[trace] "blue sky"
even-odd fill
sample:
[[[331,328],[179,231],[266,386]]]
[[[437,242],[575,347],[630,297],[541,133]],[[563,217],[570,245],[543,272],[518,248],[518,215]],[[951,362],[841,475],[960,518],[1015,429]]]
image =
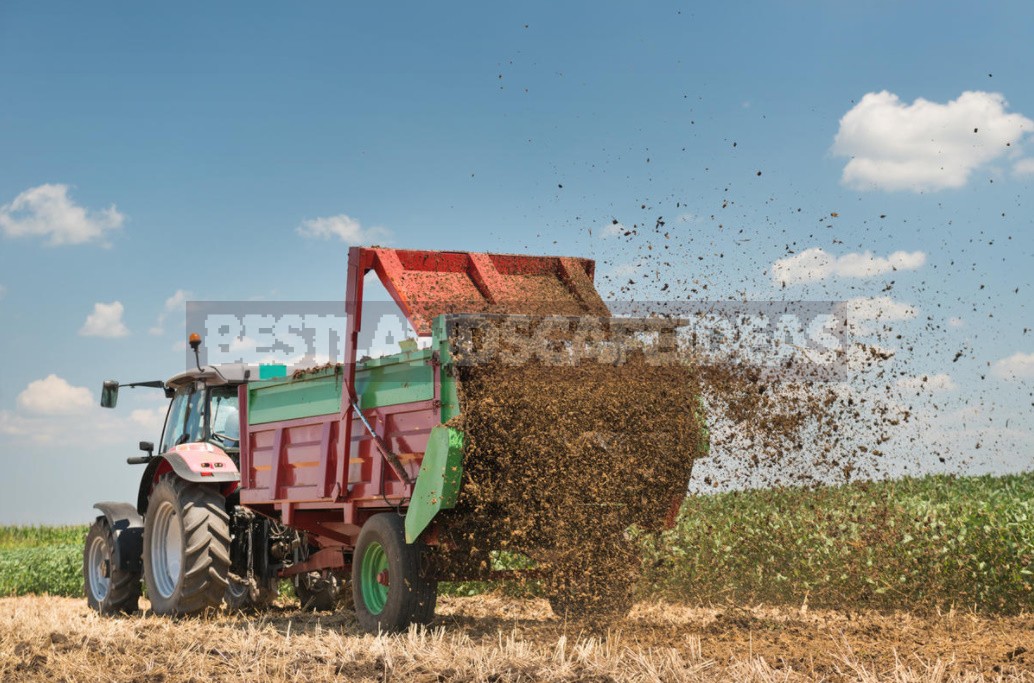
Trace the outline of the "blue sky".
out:
[[[123,464],[139,439],[156,440],[161,401],[142,392],[126,397],[116,416],[94,406],[101,380],[164,378],[182,369],[182,300],[329,300],[343,297],[347,244],[374,241],[401,247],[568,254],[597,258],[603,293],[636,279],[627,296],[662,297],[650,273],[708,284],[707,290],[675,286],[666,296],[859,300],[854,309],[895,331],[880,342],[897,347],[894,383],[917,388],[926,440],[911,444],[915,470],[943,467],[929,452],[950,450],[945,466],[974,472],[1029,469],[1034,451],[1030,422],[1034,368],[1032,321],[1034,102],[1031,3],[872,2],[456,4],[179,4],[7,2],[0,5],[0,331],[0,523],[87,521],[94,499],[131,499],[140,471]],[[625,240],[607,225],[652,226],[662,215],[674,237],[662,263],[648,238]]]

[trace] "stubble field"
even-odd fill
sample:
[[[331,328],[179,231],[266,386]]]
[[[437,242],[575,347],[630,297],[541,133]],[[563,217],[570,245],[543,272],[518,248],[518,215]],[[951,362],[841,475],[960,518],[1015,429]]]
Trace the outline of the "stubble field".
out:
[[[959,611],[921,616],[905,612],[882,612],[781,607],[696,608],[663,602],[640,602],[627,619],[605,626],[567,621],[553,616],[545,600],[508,598],[492,594],[466,598],[442,597],[436,626],[396,636],[364,636],[349,613],[313,615],[285,601],[268,612],[175,620],[139,613],[123,618],[103,618],[90,611],[82,599],[39,596],[0,599],[0,681],[162,681],[166,683],[257,680],[298,681],[920,681],[1034,681],[1034,620],[1031,616],[987,617]]]

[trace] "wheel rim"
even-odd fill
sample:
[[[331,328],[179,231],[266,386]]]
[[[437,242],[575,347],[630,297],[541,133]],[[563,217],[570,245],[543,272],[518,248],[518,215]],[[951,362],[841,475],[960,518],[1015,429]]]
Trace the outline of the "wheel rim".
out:
[[[164,598],[170,598],[174,592],[180,579],[183,546],[181,521],[174,506],[168,502],[162,502],[156,512],[150,546],[151,571],[157,592]]]
[[[91,593],[98,602],[102,602],[106,598],[110,588],[110,578],[104,576],[104,564],[109,555],[106,540],[101,537],[95,537],[90,546],[88,556],[88,577]]]
[[[380,614],[383,610],[387,600],[389,588],[388,571],[388,558],[382,545],[374,542],[367,546],[362,558],[360,576],[361,592],[365,606],[371,614]]]

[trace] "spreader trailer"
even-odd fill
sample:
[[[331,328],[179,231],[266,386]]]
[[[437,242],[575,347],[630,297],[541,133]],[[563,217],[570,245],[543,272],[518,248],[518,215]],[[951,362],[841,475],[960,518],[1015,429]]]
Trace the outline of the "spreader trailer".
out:
[[[303,605],[327,610],[351,599],[361,628],[371,632],[400,630],[433,619],[438,581],[498,577],[500,550],[542,581],[556,611],[587,607],[599,598],[600,609],[628,609],[635,569],[627,529],[657,530],[671,521],[685,495],[692,462],[706,447],[700,405],[688,382],[687,365],[678,348],[680,320],[613,317],[593,285],[594,263],[587,259],[353,247],[348,252],[344,357],[340,363],[267,378],[272,368],[241,365],[200,366],[150,386],[163,388],[171,403],[159,447],[141,442],[145,454],[128,460],[145,466],[135,503],[100,503],[83,552],[87,602],[102,613],[135,611],[144,584],[153,612],[191,615],[225,604],[232,610],[261,605],[275,598],[280,581],[291,580]],[[357,359],[365,277],[374,272],[422,343],[405,339],[398,354]],[[114,408],[120,384],[106,381],[101,405]],[[604,571],[605,558],[624,558],[627,567]],[[190,335],[195,353],[202,339]]]

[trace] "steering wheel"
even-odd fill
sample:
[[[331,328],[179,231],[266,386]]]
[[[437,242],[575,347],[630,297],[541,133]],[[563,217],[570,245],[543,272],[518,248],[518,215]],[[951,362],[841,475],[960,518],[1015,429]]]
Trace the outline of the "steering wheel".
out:
[[[229,437],[228,435],[218,432],[213,432],[210,437],[216,437],[220,439],[224,444],[229,445],[232,443],[236,443],[239,444],[240,438]]]

